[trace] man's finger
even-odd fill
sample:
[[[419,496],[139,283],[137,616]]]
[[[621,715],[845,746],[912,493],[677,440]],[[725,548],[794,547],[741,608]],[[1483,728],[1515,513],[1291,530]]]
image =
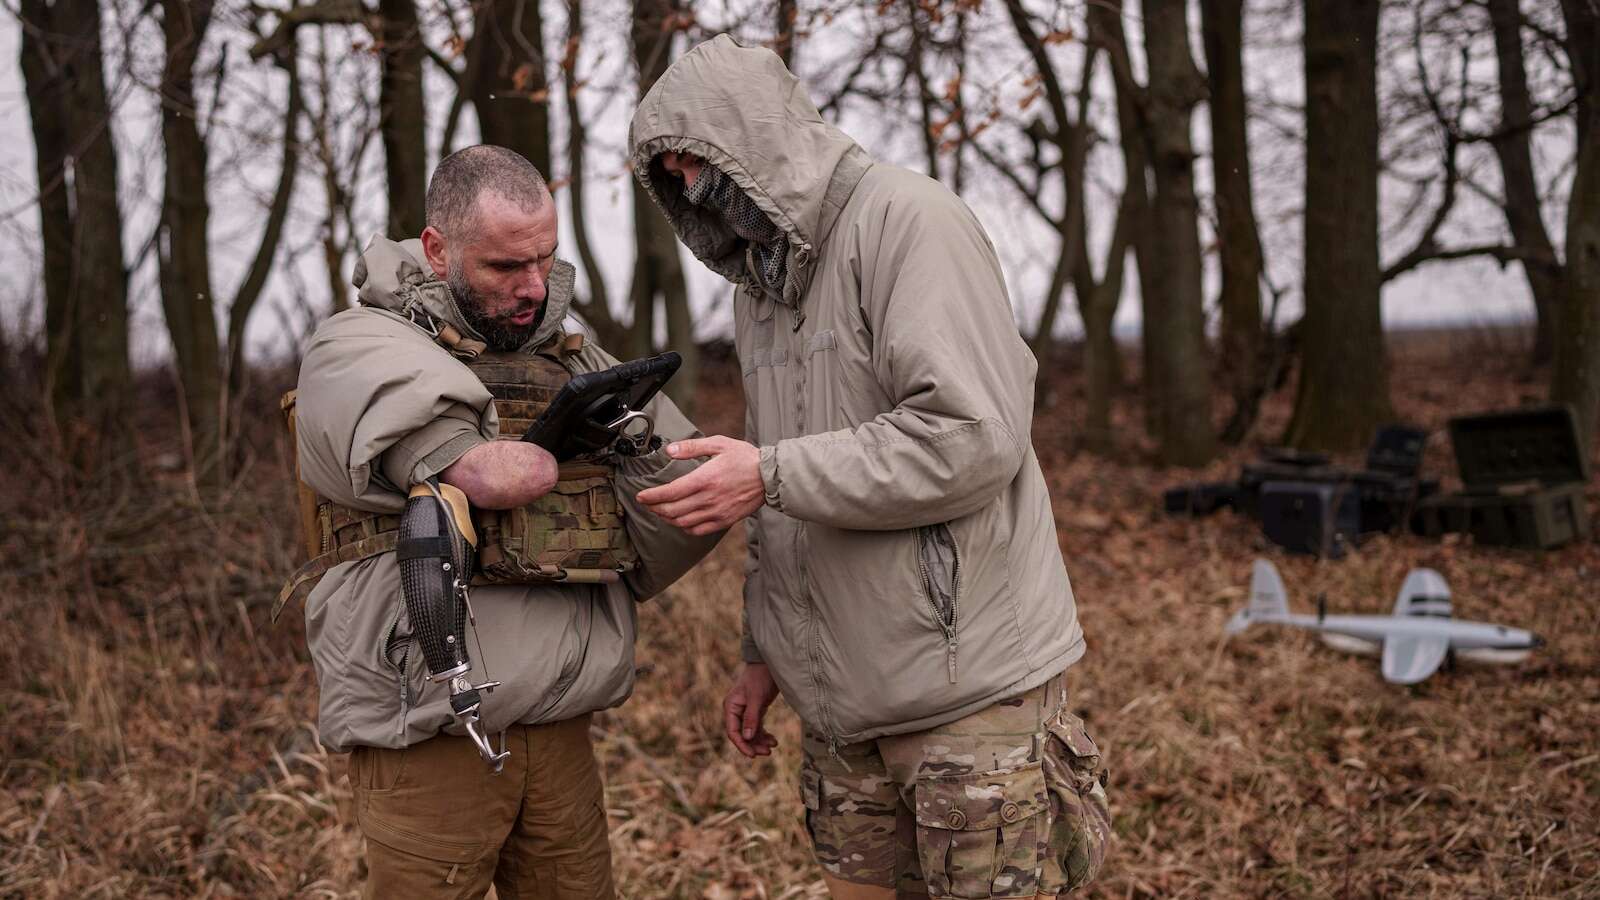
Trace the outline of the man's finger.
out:
[[[756,753],[744,740],[741,733],[741,714],[744,708],[744,704],[730,696],[725,702],[725,734],[740,753],[748,757],[753,757]]]
[[[675,524],[681,524],[681,520],[692,516],[698,513],[703,514],[709,499],[703,494],[698,493],[680,500],[650,506],[650,511],[659,517],[671,521]]]
[[[715,435],[714,437],[686,439],[674,442],[667,447],[668,455],[674,459],[689,459],[713,456],[722,451],[724,438]]]
[[[762,711],[759,705],[755,703],[749,703],[743,708],[742,723],[743,727],[742,736],[748,742],[755,738],[762,722]]]
[[[680,510],[662,517],[668,519],[673,524],[681,529],[688,530],[701,525],[708,524],[716,525],[723,517],[722,513],[714,506],[702,504],[696,504],[692,505],[685,501],[685,505]]]
[[[642,490],[637,496],[639,502],[651,506],[682,499],[695,493],[702,489],[706,480],[699,469],[697,469],[666,484]]]

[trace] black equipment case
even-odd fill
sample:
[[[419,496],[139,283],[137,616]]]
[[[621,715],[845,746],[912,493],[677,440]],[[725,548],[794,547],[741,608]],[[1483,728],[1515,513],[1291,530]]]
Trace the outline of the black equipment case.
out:
[[[1438,492],[1438,480],[1419,477],[1427,433],[1401,424],[1381,427],[1370,445],[1364,470],[1353,470],[1334,466],[1325,455],[1275,448],[1264,451],[1261,460],[1242,467],[1234,504],[1242,513],[1266,520],[1262,493],[1268,484],[1283,482],[1340,484],[1350,488],[1358,508],[1358,522],[1352,535],[1391,531],[1407,524],[1419,499]]]
[[[1419,503],[1412,529],[1428,537],[1458,532],[1470,533],[1479,544],[1537,549],[1554,548],[1590,535],[1590,520],[1585,498],[1589,472],[1571,408],[1561,405],[1455,418],[1448,427],[1464,489],[1458,493],[1428,498]]]
[[[1262,485],[1258,495],[1262,533],[1274,543],[1292,552],[1312,554],[1324,558],[1340,558],[1359,535],[1361,528],[1361,503],[1358,488],[1350,482],[1269,481]]]

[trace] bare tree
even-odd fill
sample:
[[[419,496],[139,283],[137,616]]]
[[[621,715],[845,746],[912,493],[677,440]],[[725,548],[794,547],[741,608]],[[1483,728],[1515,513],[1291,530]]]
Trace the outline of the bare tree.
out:
[[[567,173],[566,186],[570,219],[580,260],[589,288],[589,297],[579,304],[579,312],[596,332],[604,346],[620,348],[627,343],[626,330],[610,310],[608,291],[603,273],[589,236],[586,203],[587,171],[585,161],[587,130],[578,99],[583,80],[578,76],[578,62],[584,35],[582,0],[568,0],[568,35],[565,52],[561,63],[567,124]]]
[[[1527,82],[1522,35],[1522,19],[1517,0],[1488,0],[1487,7],[1491,18],[1499,72],[1500,117],[1499,130],[1492,142],[1499,160],[1504,188],[1503,208],[1515,245],[1550,258],[1548,263],[1526,258],[1521,263],[1535,303],[1537,326],[1533,357],[1535,363],[1549,362],[1554,354],[1555,329],[1564,274],[1555,261],[1555,252],[1543,220],[1530,147],[1535,110]]]
[[[21,60],[36,142],[42,234],[45,246],[47,353],[46,381],[56,422],[65,436],[68,456],[85,468],[130,459],[126,437],[131,386],[128,346],[126,288],[112,111],[104,75],[101,13],[97,0],[21,0]]]
[[[998,173],[1012,180],[1021,196],[1058,235],[1057,250],[1040,315],[1029,342],[1042,374],[1035,389],[1039,403],[1045,400],[1055,353],[1054,331],[1069,280],[1088,270],[1086,239],[1085,169],[1090,126],[1086,120],[1097,51],[1092,44],[1085,47],[1076,88],[1069,91],[1049,54],[1046,43],[1059,33],[1036,21],[1019,0],[1007,0],[1006,9],[1013,28],[1034,67],[1034,90],[1024,101],[1029,107],[1041,96],[1050,121],[1036,117],[1022,129],[1031,149],[1026,164],[1003,159],[975,141],[972,148]],[[1102,337],[1086,292],[1094,288],[1079,281],[1075,284],[1087,334],[1087,365],[1090,372],[1090,411],[1085,443],[1097,450],[1108,445],[1108,409],[1095,378],[1107,353],[1115,350]],[[1045,181],[1054,172],[1056,176],[1059,215],[1046,206]],[[1023,180],[1022,172],[1031,173],[1031,180]],[[1109,342],[1109,322],[1103,336]]]
[[[1161,361],[1146,377],[1146,389],[1155,405],[1155,430],[1163,462],[1192,466],[1206,463],[1215,454],[1215,434],[1211,421],[1211,390],[1205,341],[1197,201],[1194,185],[1194,153],[1189,131],[1193,109],[1206,95],[1205,79],[1195,66],[1189,46],[1184,4],[1146,0],[1142,5],[1149,86],[1135,93],[1138,133],[1143,141],[1156,192],[1148,205],[1148,228],[1157,250],[1140,267],[1152,280],[1142,284],[1147,314],[1143,324],[1147,358]]]
[[[381,51],[380,125],[386,160],[388,213],[387,234],[397,240],[420,235],[423,228],[427,164],[425,143],[426,119],[423,97],[423,64],[425,49],[413,0],[379,0],[376,29]]]
[[[244,332],[270,274],[283,231],[299,165],[296,131],[302,111],[292,33],[272,54],[290,73],[279,181],[269,204],[256,253],[229,305],[226,369],[218,333],[210,268],[208,181],[208,152],[197,122],[195,67],[215,10],[210,0],[163,0],[163,30],[167,49],[160,84],[163,144],[166,156],[158,260],[164,310],[184,400],[194,475],[199,486],[209,489],[220,485],[227,476],[225,451],[230,397],[237,398],[245,385]]]
[[[1566,26],[1566,47],[1577,92],[1576,119],[1577,156],[1566,220],[1566,284],[1556,348],[1551,397],[1574,406],[1586,446],[1592,446],[1600,405],[1600,7],[1591,0],[1561,0]]]
[[[1243,0],[1202,0],[1201,7],[1210,100],[1208,104],[1212,139],[1212,159],[1221,279],[1220,297],[1221,331],[1219,373],[1235,404],[1222,436],[1230,445],[1242,441],[1254,423],[1261,394],[1259,387],[1265,368],[1265,344],[1262,324],[1260,283],[1263,267],[1262,251],[1254,212],[1243,71],[1242,40]]]
[[[1399,124],[1423,121],[1428,125],[1414,132],[1425,136],[1424,144],[1438,144],[1438,161],[1426,166],[1424,175],[1400,178],[1412,182],[1419,198],[1437,185],[1437,201],[1430,212],[1414,205],[1409,212],[1425,222],[1412,246],[1381,270],[1383,284],[1424,264],[1482,256],[1521,264],[1533,295],[1537,323],[1533,362],[1549,361],[1564,273],[1543,222],[1542,199],[1535,177],[1531,148],[1533,132],[1545,122],[1572,109],[1570,100],[1545,106],[1536,104],[1528,84],[1521,33],[1525,21],[1515,2],[1494,1],[1485,3],[1448,2],[1412,6],[1411,48],[1403,73],[1412,110],[1402,108]],[[1484,195],[1503,210],[1511,240],[1452,244],[1440,238],[1452,217],[1464,187]],[[1500,72],[1499,87],[1499,124],[1487,132],[1473,122],[1489,119],[1479,107],[1490,92],[1472,82],[1473,42],[1491,33]],[[1470,147],[1491,144],[1498,159],[1503,189],[1497,194],[1475,181]],[[1428,44],[1438,44],[1457,57],[1450,66],[1458,72],[1441,71]],[[1394,161],[1409,151],[1403,146],[1389,149],[1391,176]],[[1488,5],[1487,20],[1482,15],[1481,5]]]
[[[774,12],[774,49],[787,66],[792,70],[795,64],[796,50],[798,42],[798,8],[796,0],[777,0]]]
[[[905,55],[905,65],[912,83],[919,116],[920,130],[927,175],[935,179],[940,179],[939,160],[939,143],[935,120],[938,101],[930,84],[927,69],[928,48],[926,15],[919,0],[906,0],[903,4],[906,15],[908,42]]]
[[[482,142],[507,147],[527,157],[544,175],[550,173],[549,95],[540,4],[535,0],[487,0],[476,6],[475,26],[465,82],[478,115]]]
[[[1392,416],[1379,304],[1378,219],[1378,127],[1376,81],[1376,50],[1379,0],[1305,0],[1306,169],[1303,361],[1294,413],[1286,436],[1291,445],[1345,450],[1365,445],[1375,428]]]
[[[1118,127],[1123,164],[1124,192],[1119,212],[1128,223],[1139,277],[1141,320],[1148,323],[1160,316],[1161,295],[1155,287],[1159,282],[1157,259],[1161,250],[1155,245],[1153,229],[1149,226],[1150,204],[1148,181],[1149,152],[1142,128],[1141,111],[1145,89],[1134,77],[1125,33],[1121,0],[1109,0],[1089,6],[1088,22],[1091,41],[1105,48],[1113,75]],[[1144,417],[1147,432],[1160,433],[1161,398],[1150,386],[1165,383],[1165,356],[1159,352],[1155,340],[1141,340],[1142,379],[1144,384]]]
[[[668,345],[683,356],[682,367],[667,389],[672,398],[689,413],[697,380],[699,356],[693,337],[686,285],[674,231],[635,179],[632,184],[636,257],[629,295],[633,316],[631,330],[634,355],[645,355],[653,350],[656,300],[660,297],[665,311]],[[633,53],[638,72],[638,88],[641,98],[672,63],[672,45],[684,19],[679,0],[634,0],[631,33]]]
[[[207,185],[207,151],[197,123],[194,69],[213,15],[213,4],[207,0],[162,0],[166,57],[161,76],[160,91],[165,169],[158,256],[162,301],[184,400],[183,412],[189,431],[192,473],[201,487],[214,488],[222,471],[223,386],[221,348],[218,335],[210,273]]]
[[[421,33],[414,0],[379,0],[377,13],[369,13],[359,0],[316,0],[312,4],[271,11],[278,17],[274,30],[251,46],[250,56],[257,60],[270,54],[282,67],[291,68],[284,54],[295,46],[297,29],[304,25],[363,25],[379,47],[380,67],[379,126],[385,150],[388,213],[386,225],[388,236],[399,240],[419,235],[423,227],[427,160],[425,145],[426,120],[423,99],[422,60],[430,54]],[[461,76],[445,63],[441,68],[459,82]],[[447,130],[445,148],[449,148],[455,110]]]

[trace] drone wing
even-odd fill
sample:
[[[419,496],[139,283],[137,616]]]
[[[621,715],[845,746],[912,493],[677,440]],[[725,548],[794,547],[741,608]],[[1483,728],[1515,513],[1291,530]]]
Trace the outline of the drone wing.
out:
[[[1394,616],[1420,616],[1446,618],[1452,616],[1451,591],[1445,579],[1435,569],[1417,568],[1408,573],[1400,590],[1393,612]]]
[[[1440,636],[1411,636],[1389,637],[1384,641],[1381,663],[1383,677],[1389,682],[1399,684],[1413,684],[1421,682],[1433,674],[1443,662],[1449,650],[1448,637]]]

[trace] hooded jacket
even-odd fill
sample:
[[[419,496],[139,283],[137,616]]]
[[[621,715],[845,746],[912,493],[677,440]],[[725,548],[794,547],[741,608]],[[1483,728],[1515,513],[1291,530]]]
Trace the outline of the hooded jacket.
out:
[[[467,367],[439,345],[424,326],[446,322],[471,339],[482,340],[461,315],[446,284],[434,277],[416,240],[400,244],[378,236],[369,244],[355,273],[361,306],[332,316],[317,329],[305,352],[298,381],[296,428],[301,477],[318,493],[341,505],[378,512],[403,510],[408,487],[440,472],[473,447],[497,437],[498,423],[490,392]],[[611,585],[482,586],[471,589],[475,625],[468,635],[473,683],[493,679],[503,684],[483,697],[482,722],[490,734],[510,725],[555,722],[619,704],[630,694],[634,677],[635,604],[666,588],[713,547],[720,536],[694,537],[665,524],[635,501],[636,492],[688,473],[696,464],[667,458],[664,451],[621,461],[613,482],[641,566]],[[445,731],[459,733],[449,707],[447,686],[428,681],[421,653],[411,640],[394,552],[331,568],[306,600],[307,639],[320,687],[320,741],[335,753],[358,745],[402,748]],[[549,278],[542,324],[521,350],[528,352],[560,340],[574,285],[572,267],[558,260]],[[647,407],[666,441],[697,435],[697,431],[663,394]],[[575,374],[610,367],[616,361],[591,343],[565,361]]]
[[[758,445],[767,503],[749,520],[745,659],[767,662],[786,699],[811,726],[836,744],[931,728],[1033,688],[1081,658],[1085,645],[1057,539],[1046,484],[1029,439],[1036,362],[1018,334],[996,253],[971,211],[942,184],[913,172],[877,163],[847,136],[827,123],[776,55],[722,36],[700,45],[674,63],[644,97],[631,123],[630,142],[633,172],[697,258],[736,284],[736,340],[748,410],[746,438]],[[750,273],[748,249],[716,215],[684,201],[682,184],[657,159],[667,150],[695,154],[730,176],[785,233],[787,277],[780,291],[762,290]]]

